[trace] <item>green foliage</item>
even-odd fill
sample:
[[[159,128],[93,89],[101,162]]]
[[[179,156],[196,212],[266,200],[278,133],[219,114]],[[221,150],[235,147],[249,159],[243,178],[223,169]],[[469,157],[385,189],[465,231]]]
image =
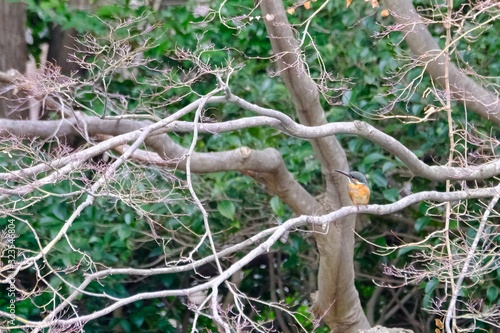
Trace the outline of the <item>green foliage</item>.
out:
[[[219,201],[217,204],[217,208],[220,213],[220,214],[229,219],[232,220],[234,219],[236,209],[235,205],[231,201],[223,200],[224,201]]]
[[[270,205],[273,211],[276,215],[276,216],[281,217],[285,214],[285,206],[281,200],[277,196],[273,196],[270,201]]]

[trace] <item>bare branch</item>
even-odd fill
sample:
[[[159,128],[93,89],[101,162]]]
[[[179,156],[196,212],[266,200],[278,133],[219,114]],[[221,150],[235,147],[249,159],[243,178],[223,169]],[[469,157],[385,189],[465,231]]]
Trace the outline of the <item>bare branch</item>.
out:
[[[393,12],[400,29],[404,33],[405,39],[415,56],[421,62],[425,64],[425,68],[428,73],[442,87],[446,87],[446,78],[449,77],[450,87],[451,93],[457,100],[462,101],[472,110],[484,118],[492,121],[497,124],[500,124],[500,100],[498,95],[482,87],[458,69],[454,64],[450,63],[449,68],[449,76],[445,75],[445,56],[434,39],[429,32],[423,20],[414,7],[411,0],[387,0],[386,3],[389,9]]]
[[[237,120],[219,123],[201,123],[198,130],[202,133],[219,133],[257,126],[268,125],[290,135],[306,139],[319,138],[339,134],[351,134],[365,138],[379,145],[399,159],[412,171],[414,175],[433,180],[476,180],[489,178],[500,174],[500,160],[496,160],[477,166],[458,167],[438,166],[429,166],[424,163],[411,151],[394,138],[366,123],[357,121],[353,122],[331,123],[318,126],[306,126],[298,124],[284,114],[274,110],[259,107],[234,96],[232,100],[245,109],[273,118],[260,117],[244,118]],[[77,135],[78,119],[70,118],[63,121],[32,121],[4,120],[0,125],[0,134],[10,133],[21,137],[25,136],[46,138],[54,135]],[[200,173],[215,172],[233,170],[253,170],[268,171],[276,168],[276,164],[256,162],[252,165],[249,159],[243,166],[240,157],[231,152],[219,152],[217,153],[196,153],[193,162],[193,172]],[[86,116],[81,114],[79,120],[84,121],[90,135],[104,134],[109,135],[123,135],[129,131],[137,130],[149,123],[125,119],[119,120],[104,120],[97,117]],[[155,135],[152,139],[146,140],[146,144],[153,142],[149,146],[161,155],[166,154],[164,158],[167,164],[184,169],[182,158],[186,154],[187,150],[176,145],[166,136],[162,136],[162,141]],[[194,124],[186,122],[172,122],[162,121],[163,126],[155,125],[156,133],[169,132],[193,132]],[[99,147],[89,148],[87,153],[79,153],[88,158],[101,153],[108,149],[121,145],[134,136],[115,138],[112,143],[107,141],[106,149]],[[0,179],[13,179],[47,170],[47,165],[5,174],[0,173]],[[60,161],[54,161],[51,167],[55,168],[66,163],[76,157],[69,157]],[[208,100],[212,103],[223,102],[225,97],[213,97]],[[212,163],[215,161],[225,161],[228,163]],[[500,143],[495,141],[491,143],[496,146]]]
[[[258,245],[242,258],[218,276],[209,281],[187,289],[169,290],[142,293],[121,299],[106,307],[89,315],[83,315],[77,318],[69,319],[54,319],[43,322],[26,322],[27,327],[34,327],[43,328],[57,325],[58,326],[82,325],[87,322],[105,315],[123,306],[140,300],[173,296],[186,296],[204,290],[216,288],[222,284],[231,276],[260,255],[267,252],[286,232],[308,224],[313,224],[325,228],[339,227],[338,225],[346,216],[364,213],[368,214],[383,215],[393,213],[418,202],[426,200],[441,202],[452,201],[464,199],[495,197],[500,196],[500,184],[495,187],[467,191],[445,192],[439,192],[433,191],[416,193],[402,199],[394,204],[385,205],[347,206],[322,216],[302,216],[288,220],[271,231],[267,230],[261,233],[269,235],[267,239]],[[153,275],[174,272],[180,269],[192,269],[193,265],[187,265],[183,267],[179,267],[148,270],[114,269],[101,272],[88,277],[79,289],[83,290],[92,280],[100,276],[111,274],[130,274]],[[0,315],[8,316],[8,313],[0,312]],[[67,301],[76,296],[75,292]]]

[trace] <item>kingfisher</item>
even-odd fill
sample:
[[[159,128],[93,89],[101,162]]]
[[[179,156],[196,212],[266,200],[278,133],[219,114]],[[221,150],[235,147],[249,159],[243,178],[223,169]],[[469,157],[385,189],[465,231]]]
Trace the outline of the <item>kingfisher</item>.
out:
[[[346,172],[339,170],[335,169],[335,171],[349,178],[348,189],[348,193],[351,200],[354,205],[365,205],[369,203],[370,195],[370,189],[368,185],[366,177],[362,173],[354,171],[352,172]]]

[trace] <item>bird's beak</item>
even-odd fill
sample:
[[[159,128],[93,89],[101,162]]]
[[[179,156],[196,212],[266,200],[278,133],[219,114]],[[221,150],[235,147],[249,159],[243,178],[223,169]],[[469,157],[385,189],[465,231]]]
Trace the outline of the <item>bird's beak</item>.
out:
[[[341,170],[336,169],[333,171],[335,171],[344,175],[349,178],[352,178],[352,176],[348,173]]]

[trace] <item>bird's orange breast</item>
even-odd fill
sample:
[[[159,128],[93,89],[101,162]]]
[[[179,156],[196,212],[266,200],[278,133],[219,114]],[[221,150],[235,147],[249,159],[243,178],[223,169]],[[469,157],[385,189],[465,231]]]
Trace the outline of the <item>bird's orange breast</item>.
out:
[[[356,184],[350,183],[348,185],[349,195],[354,205],[365,205],[369,203],[370,195],[370,190],[368,186],[364,184],[360,183]]]

